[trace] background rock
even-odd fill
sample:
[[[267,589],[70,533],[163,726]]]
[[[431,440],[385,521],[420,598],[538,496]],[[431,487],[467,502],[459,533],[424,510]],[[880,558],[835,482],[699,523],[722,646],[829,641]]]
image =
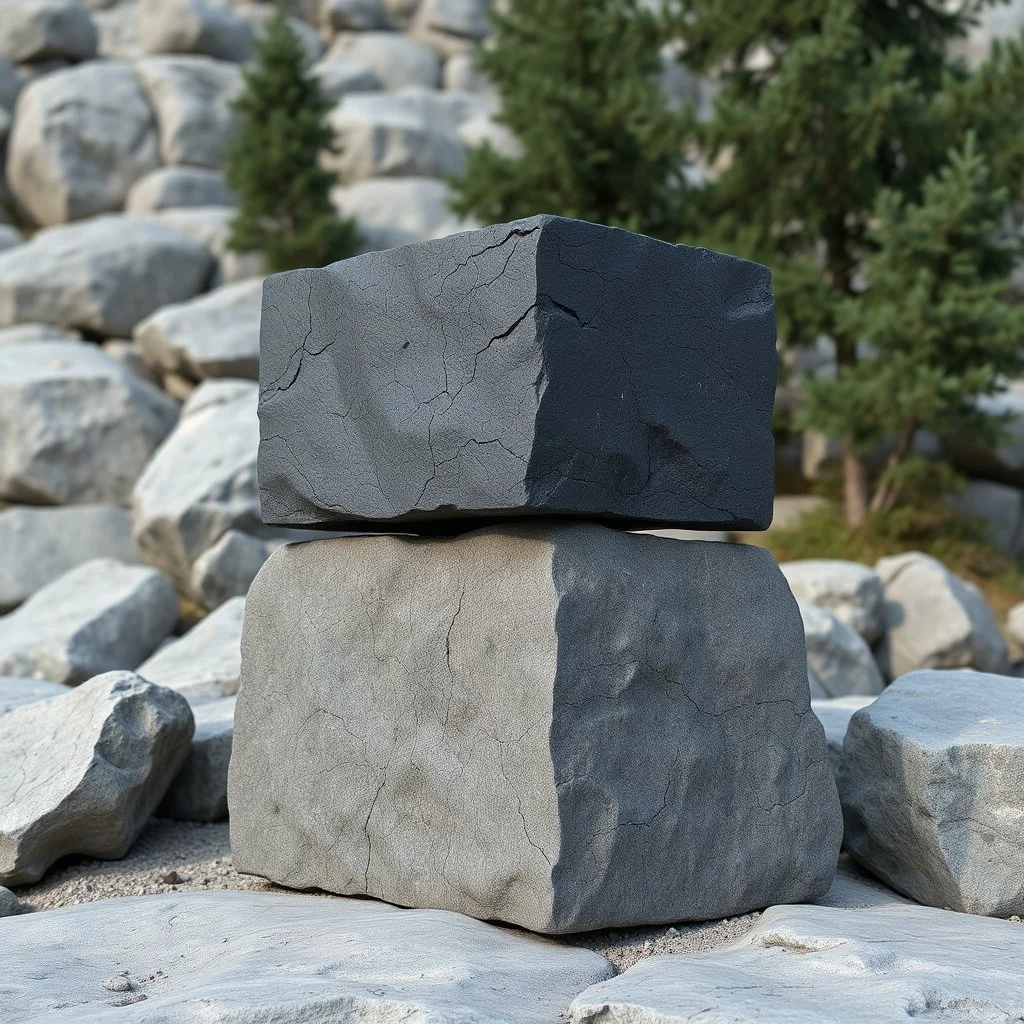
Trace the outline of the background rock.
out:
[[[129,213],[143,214],[165,209],[213,206],[233,206],[236,202],[234,195],[227,186],[222,175],[218,172],[203,168],[177,167],[163,167],[152,172],[136,182],[127,196],[126,209]]]
[[[195,729],[189,754],[182,768],[174,780],[157,812],[160,816],[189,821],[210,822],[226,819],[228,815],[227,788],[229,763],[231,754],[235,697],[230,697],[202,704],[194,709]]]
[[[368,67],[373,73],[381,87],[385,89],[398,89],[407,86],[421,86],[434,89],[440,84],[441,62],[435,53],[410,38],[395,32],[359,32],[338,35],[328,53]]]
[[[96,55],[97,34],[87,10],[79,3],[72,0],[4,0],[3,17],[0,21],[0,52],[12,61],[20,63],[59,58],[74,60],[84,60]]]
[[[852,695],[876,695],[882,692],[884,684],[870,649],[863,638],[825,609],[804,601],[799,602],[804,630],[808,664],[828,697],[840,697]]]
[[[837,778],[843,757],[843,745],[850,721],[853,715],[862,708],[871,704],[875,698],[871,696],[858,695],[827,699],[812,699],[811,704],[812,709],[824,728],[829,759],[835,777]]]
[[[18,707],[68,693],[70,689],[66,685],[39,680],[14,677],[0,676],[0,715],[4,715]]]
[[[228,530],[221,538],[196,559],[192,570],[191,585],[192,591],[205,608],[215,609],[231,599],[245,596],[260,569],[270,555],[272,549],[269,543],[263,539],[235,530]]]
[[[205,55],[229,61],[247,62],[253,55],[251,27],[222,5],[201,0],[140,0],[138,8],[138,32],[143,51],[152,54],[176,53]]]
[[[876,572],[867,566],[848,561],[827,559],[809,559],[779,563],[780,567],[798,601],[813,603],[829,612],[872,644],[880,638],[884,630],[882,607],[884,599],[884,589],[880,578]]]

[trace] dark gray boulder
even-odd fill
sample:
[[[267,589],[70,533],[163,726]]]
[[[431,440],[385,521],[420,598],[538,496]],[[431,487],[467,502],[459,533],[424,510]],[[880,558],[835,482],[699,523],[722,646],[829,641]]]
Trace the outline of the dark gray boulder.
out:
[[[551,933],[731,916],[774,903],[815,899],[830,886],[840,845],[840,811],[821,726],[810,708],[800,615],[784,578],[767,551],[749,546],[665,539],[577,523],[493,528],[449,538],[350,537],[286,546],[270,556],[247,596],[229,795],[234,866],[288,886],[378,897],[401,905],[447,909]]]
[[[774,306],[769,271],[756,263],[579,221],[541,216],[267,278],[262,313],[259,477],[264,520],[271,524],[329,526],[355,521],[381,526],[507,514],[579,515],[612,521],[700,528],[765,529],[771,521],[773,486],[772,410],[776,377]]]

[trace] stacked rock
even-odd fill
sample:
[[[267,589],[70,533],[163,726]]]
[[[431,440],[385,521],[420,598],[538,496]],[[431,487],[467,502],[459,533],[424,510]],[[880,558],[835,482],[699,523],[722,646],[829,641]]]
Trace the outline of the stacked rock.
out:
[[[722,917],[821,895],[831,885],[842,823],[821,727],[811,709],[799,607],[769,553],[758,548],[625,532],[628,528],[763,529],[770,523],[773,493],[771,414],[776,380],[774,311],[768,270],[746,261],[587,223],[544,216],[272,277],[263,286],[259,469],[264,519],[277,525],[377,531],[283,547],[270,557],[248,595],[229,790],[233,854],[237,868],[294,888],[367,895],[405,906],[448,909],[549,933]]]

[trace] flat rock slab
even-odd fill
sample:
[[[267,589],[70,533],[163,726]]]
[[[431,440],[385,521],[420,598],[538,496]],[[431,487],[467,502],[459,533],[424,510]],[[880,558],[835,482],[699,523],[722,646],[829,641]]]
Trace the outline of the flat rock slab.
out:
[[[188,753],[194,723],[186,700],[176,693],[150,684],[130,673],[106,673],[55,700],[16,708],[0,720],[0,885],[34,883],[60,857],[74,853],[115,859],[124,855],[165,792]]]
[[[865,866],[892,887],[922,903],[975,914],[1024,915],[1024,709],[1024,683],[1020,679],[968,671],[923,671],[902,676],[869,706],[853,715],[847,731],[839,777],[848,849]]]
[[[567,514],[642,524],[718,529],[766,529],[771,519],[773,485],[771,417],[776,377],[774,306],[769,271],[757,264],[593,224],[542,216],[268,278],[264,286],[261,339],[260,476],[264,520],[281,525],[331,525],[362,520],[380,527],[500,514]]]
[[[1024,928],[1017,924],[908,905],[855,910],[814,907],[771,907],[752,930],[732,946],[697,957],[656,957],[644,961],[632,969],[579,995],[567,1016],[571,1024],[806,1024],[891,1024],[917,1018],[983,1024],[1012,1024],[1024,1018]]]
[[[105,671],[136,668],[174,628],[178,613],[177,597],[168,579],[150,567],[124,565],[111,559],[95,559],[80,566],[40,589],[18,609],[0,618],[0,674],[42,679],[75,685]]]
[[[228,771],[232,747],[233,723],[236,698],[230,697],[207,702],[194,708],[195,730],[188,758],[173,782],[157,812],[159,816],[188,821],[211,822],[225,819],[228,815],[227,791]]]
[[[69,693],[70,688],[62,684],[27,678],[0,676],[0,717],[19,707]]]
[[[229,798],[235,867],[288,886],[376,896],[401,905],[451,909],[548,933],[726,917],[778,902],[815,898],[831,883],[840,841],[839,810],[820,725],[810,709],[799,611],[770,554],[754,547],[661,539],[584,524],[487,529],[451,539],[349,537],[284,547],[270,556],[247,597]]]
[[[141,897],[90,904],[2,921],[5,1009],[12,1024],[38,1020],[100,1024],[159,1020],[165,1024],[189,1024],[200,1011],[206,1020],[273,1020],[275,1024],[357,1020],[370,1024],[384,1024],[404,1020],[435,1024],[558,1024],[576,992],[613,974],[610,963],[594,952],[555,945],[443,911],[405,911],[372,902],[259,893],[213,892]]]

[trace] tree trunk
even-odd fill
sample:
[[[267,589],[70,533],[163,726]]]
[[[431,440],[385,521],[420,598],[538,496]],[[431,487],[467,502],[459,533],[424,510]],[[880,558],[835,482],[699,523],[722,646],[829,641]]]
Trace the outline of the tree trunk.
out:
[[[863,458],[855,449],[850,439],[846,438],[843,443],[844,507],[846,520],[849,526],[858,529],[865,525],[868,511],[869,490],[867,469]]]

